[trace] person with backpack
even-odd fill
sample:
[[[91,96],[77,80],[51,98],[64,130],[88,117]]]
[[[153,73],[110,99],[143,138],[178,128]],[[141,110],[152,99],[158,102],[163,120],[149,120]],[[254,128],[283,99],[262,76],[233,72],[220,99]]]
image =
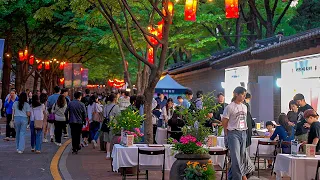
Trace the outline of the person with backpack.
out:
[[[62,145],[61,142],[62,132],[64,128],[66,125],[66,121],[65,112],[67,107],[67,103],[66,99],[64,95],[60,95],[57,101],[53,106],[52,109],[53,114],[54,112],[55,118],[55,123],[54,121],[55,128],[54,132],[55,138],[55,143],[57,146],[61,146]]]
[[[101,128],[101,131],[103,131],[104,141],[106,145],[107,156],[105,157],[109,158],[110,156],[111,149],[110,144],[113,138],[113,137],[112,133],[108,127],[108,123],[109,123],[111,119],[117,116],[121,113],[120,108],[117,104],[117,97],[115,94],[111,94],[108,99],[109,99],[110,103],[105,106],[104,109],[104,114],[105,120],[104,118],[103,124]]]
[[[35,93],[32,97],[32,104],[30,121],[31,141],[31,151],[34,152],[34,151],[38,154],[42,153],[41,152],[42,137],[42,133],[44,122],[44,117],[46,109],[44,104],[41,104],[40,99],[40,97],[36,94]]]

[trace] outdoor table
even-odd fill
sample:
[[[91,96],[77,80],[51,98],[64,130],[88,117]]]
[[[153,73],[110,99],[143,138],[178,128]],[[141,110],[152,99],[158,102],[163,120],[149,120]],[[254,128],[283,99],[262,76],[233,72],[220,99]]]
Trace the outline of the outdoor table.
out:
[[[157,144],[167,144],[167,128],[158,127],[156,133],[155,140]]]
[[[256,129],[256,133],[257,132],[259,136],[265,136],[265,133],[269,130],[265,128],[263,129]]]
[[[150,147],[149,148],[147,144],[140,144],[138,145],[134,144],[134,145],[130,147],[126,147],[119,144],[115,144],[112,151],[112,155],[113,161],[112,160],[113,170],[114,172],[118,172],[119,168],[124,167],[132,167],[137,166],[138,162],[138,148],[140,148],[144,150],[153,150],[160,149],[158,150],[165,148],[165,170],[170,170],[175,160],[174,154],[172,151],[171,145],[165,144],[164,143],[164,147]],[[162,164],[163,156],[160,155],[156,157],[155,156],[149,157],[146,155],[140,155],[140,164],[151,165],[160,165]],[[211,156],[211,159],[215,165],[219,165],[223,167],[224,160],[224,156]],[[218,146],[216,147],[210,147],[210,150],[222,150],[225,148]]]
[[[275,179],[280,180],[283,175],[290,176],[292,180],[310,180],[315,178],[318,160],[320,160],[320,155],[316,155],[316,157],[297,157],[287,154],[278,154],[274,165],[274,171],[277,175]]]

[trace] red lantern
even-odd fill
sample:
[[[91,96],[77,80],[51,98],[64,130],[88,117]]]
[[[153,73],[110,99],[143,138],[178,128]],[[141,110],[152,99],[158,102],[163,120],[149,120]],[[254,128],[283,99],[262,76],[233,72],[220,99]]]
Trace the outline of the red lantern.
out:
[[[37,69],[40,70],[44,67],[43,66],[42,63],[38,65]]]
[[[60,62],[59,69],[62,70],[64,69],[65,63],[66,62]]]
[[[148,50],[147,58],[149,63],[154,64],[154,51],[152,47],[149,47]]]
[[[164,20],[160,20],[162,21],[158,22],[158,29],[157,27],[158,34],[158,38],[161,40],[163,37],[163,30]]]
[[[51,62],[47,61],[45,63],[45,70],[50,70],[50,63]]]
[[[19,58],[20,61],[24,61],[24,52],[21,50],[18,52]]]
[[[239,13],[238,0],[225,0],[226,16],[226,18],[239,18]]]
[[[174,4],[173,3],[169,1],[168,4],[168,11],[171,17],[173,17],[174,11]],[[164,15],[165,16],[166,16],[166,12],[164,7],[163,6],[162,12]]]
[[[30,65],[33,65],[34,63],[34,55],[30,55],[29,62]]]
[[[64,85],[64,83],[65,79],[63,78],[61,78],[59,79],[60,85]]]
[[[111,87],[115,86],[114,85],[114,81],[113,81],[109,79],[108,81],[108,85]]]
[[[158,31],[151,26],[149,26],[148,29],[150,33],[156,36],[158,36]],[[158,42],[154,37],[150,37],[150,40],[153,45],[157,45],[158,43]]]
[[[24,51],[24,60],[27,60],[28,56],[28,50],[26,48]]]
[[[196,21],[196,16],[197,4],[197,0],[186,0],[185,9],[185,20],[188,21]]]

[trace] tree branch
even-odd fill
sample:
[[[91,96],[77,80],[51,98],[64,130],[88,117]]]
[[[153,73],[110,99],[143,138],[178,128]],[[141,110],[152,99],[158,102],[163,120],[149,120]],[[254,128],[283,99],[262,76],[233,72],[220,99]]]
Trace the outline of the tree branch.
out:
[[[274,18],[274,14],[278,4],[278,0],[275,0],[272,10],[272,15]]]
[[[289,1],[286,6],[285,8],[277,20],[274,26],[274,32],[276,30],[282,19],[286,13],[289,8],[291,3],[292,3],[293,0],[289,0]]]
[[[259,12],[256,7],[255,2],[254,0],[248,0],[248,2],[254,13],[259,20],[263,26],[267,27],[267,23],[266,20],[264,20],[262,16]]]

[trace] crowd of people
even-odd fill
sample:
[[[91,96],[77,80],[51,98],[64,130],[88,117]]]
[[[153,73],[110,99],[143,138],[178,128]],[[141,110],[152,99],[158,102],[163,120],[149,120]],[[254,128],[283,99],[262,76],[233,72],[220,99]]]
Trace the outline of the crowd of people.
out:
[[[100,140],[100,147],[107,152],[107,157],[110,157],[111,146],[113,135],[108,126],[105,122],[118,115],[124,110],[128,108],[138,111],[142,117],[144,114],[144,107],[145,99],[143,95],[131,95],[127,91],[114,92],[104,95],[98,95],[86,89],[84,93],[75,91],[72,102],[69,97],[69,89],[61,89],[58,86],[54,88],[54,93],[48,97],[46,91],[39,92],[33,95],[30,91],[23,92],[18,96],[13,88],[10,93],[6,98],[4,104],[7,119],[6,136],[4,140],[8,141],[15,140],[17,152],[22,154],[25,149],[25,137],[27,128],[30,127],[31,137],[31,151],[41,154],[41,144],[48,142],[47,137],[58,146],[61,146],[61,141],[63,137],[68,139],[68,126],[70,127],[72,140],[72,150],[75,155],[80,149],[87,146],[91,143],[94,149]],[[234,95],[231,104],[226,104],[223,92],[216,95],[218,108],[209,112],[205,125],[209,128],[223,125],[225,138],[225,146],[230,149],[231,167],[228,174],[231,179],[246,179],[254,170],[254,166],[248,154],[248,148],[251,144],[251,137],[256,126],[250,112],[250,101],[252,97],[244,87],[236,87],[233,93]],[[305,144],[307,143],[316,145],[316,151],[320,151],[320,124],[318,121],[319,116],[315,110],[306,102],[303,94],[296,94],[289,103],[290,110],[287,114],[281,113],[275,122],[268,121],[266,124],[267,132],[264,136],[272,140],[287,141],[296,140]],[[192,111],[196,111],[203,108],[203,95],[202,91],[198,91],[194,99],[192,90],[186,90],[185,97],[178,96],[176,100],[167,97],[162,93],[158,93],[157,97],[153,99],[152,106],[152,118],[155,135],[157,127],[170,127],[172,133],[169,135],[178,141],[182,135],[181,129],[185,124],[184,120],[179,117],[175,110],[181,107]],[[290,147],[283,146],[283,153],[290,153]],[[268,160],[270,169],[272,165],[272,160]],[[145,123],[141,122],[141,131]]]

